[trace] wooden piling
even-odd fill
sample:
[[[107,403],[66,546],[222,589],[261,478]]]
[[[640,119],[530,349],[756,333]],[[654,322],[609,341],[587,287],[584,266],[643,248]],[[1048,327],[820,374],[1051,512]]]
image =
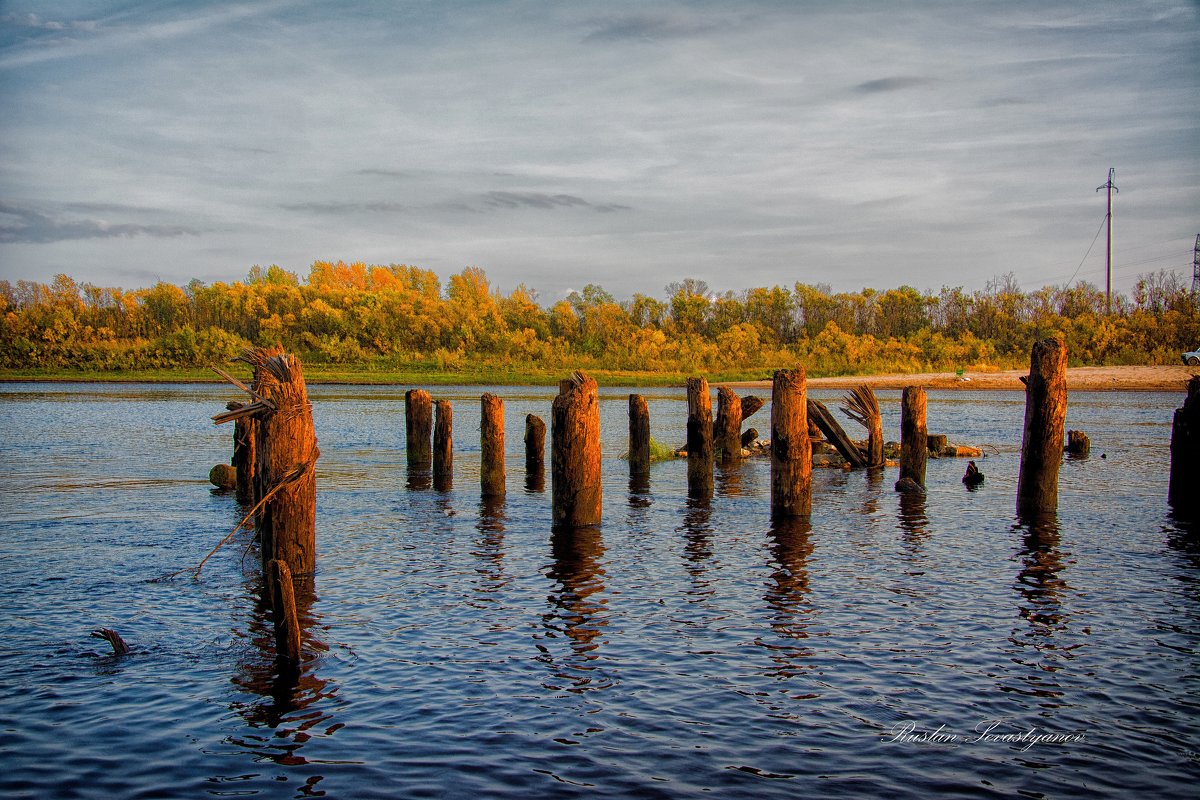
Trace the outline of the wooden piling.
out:
[[[639,475],[648,473],[650,464],[650,421],[647,400],[640,394],[630,394],[628,398],[629,430],[628,455],[629,469],[631,475]]]
[[[546,427],[542,419],[536,415],[527,414],[524,435],[526,479],[526,490],[532,492],[540,492],[544,491],[545,480],[544,475],[544,456]]]
[[[710,498],[713,491],[713,444],[712,431],[713,425],[711,401],[707,380],[701,377],[687,379],[687,391],[688,413],[686,439],[686,448],[688,455],[688,476],[689,496],[696,498]]]
[[[1030,373],[1024,381],[1026,386],[1026,406],[1017,497],[1017,509],[1019,514],[1036,514],[1056,511],[1058,474],[1063,455],[1064,427],[1067,403],[1066,370],[1067,354],[1064,342],[1056,337],[1037,342],[1032,346]]]
[[[255,367],[254,392],[270,405],[258,415],[256,449],[257,503],[256,528],[259,534],[264,567],[272,559],[282,560],[293,576],[309,576],[315,572],[315,465],[319,455],[311,408],[299,360],[277,348],[255,350],[249,357]]]
[[[300,660],[301,634],[298,619],[292,575],[286,563],[278,559],[272,559],[268,564],[268,585],[270,589],[277,658],[295,664]]]
[[[927,396],[923,387],[909,386],[903,389],[901,403],[901,453],[899,478],[896,488],[901,491],[901,484],[908,479],[924,490],[928,455],[928,438],[926,422],[927,410]]]
[[[576,370],[571,379],[561,381],[559,395],[553,400],[551,425],[552,519],[555,527],[579,527],[599,524],[601,520],[602,494],[601,478],[600,419],[597,383],[591,378]]]
[[[811,445],[808,434],[806,375],[803,368],[775,371],[773,381],[771,412],[771,505],[773,518],[806,516],[811,513],[812,469]]]
[[[236,470],[235,496],[239,503],[254,503],[254,480],[256,465],[256,449],[257,421],[252,415],[236,419],[234,429],[234,445],[231,464]],[[230,411],[239,409],[245,404],[231,403],[227,407]]]
[[[431,461],[432,399],[430,393],[421,389],[409,389],[405,395],[406,425],[406,449],[409,468],[428,469]]]
[[[1187,384],[1187,396],[1182,407],[1174,412],[1170,449],[1170,469],[1168,493],[1168,501],[1177,513],[1184,512],[1189,514],[1200,507],[1200,377],[1194,375]]]
[[[453,443],[452,426],[453,414],[451,400],[438,400],[435,404],[435,422],[433,438],[433,483],[436,491],[449,491],[453,485]]]
[[[714,428],[714,441],[713,446],[722,464],[729,464],[741,460],[741,449],[740,435],[743,416],[740,398],[729,387],[720,387],[718,391],[718,411]]]
[[[1081,458],[1089,455],[1090,451],[1090,439],[1084,431],[1074,430],[1067,431],[1067,443],[1065,447],[1065,452],[1070,455]]]
[[[486,393],[481,396],[481,492],[483,497],[503,497],[506,493],[504,407],[502,399],[490,393]]]

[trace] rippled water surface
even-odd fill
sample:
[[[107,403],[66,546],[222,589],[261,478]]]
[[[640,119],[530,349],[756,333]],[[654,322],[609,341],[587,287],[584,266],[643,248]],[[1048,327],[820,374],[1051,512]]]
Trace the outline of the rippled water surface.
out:
[[[600,530],[552,534],[548,493],[526,480],[521,438],[527,412],[549,419],[551,389],[493,389],[507,404],[508,496],[501,504],[479,500],[479,387],[434,389],[455,404],[454,490],[416,489],[404,465],[404,388],[312,387],[321,458],[318,467],[318,570],[315,595],[302,604],[306,659],[298,677],[276,671],[270,627],[260,601],[252,534],[240,534],[208,563],[200,579],[148,580],[198,563],[244,514],[231,495],[212,492],[206,472],[230,455],[232,430],[209,422],[237,394],[226,386],[6,385],[0,387],[0,794],[6,797],[653,797],[1104,796],[1190,797],[1200,776],[1200,539],[1166,507],[1170,420],[1181,393],[1073,394],[1067,424],[1092,436],[1092,457],[1063,463],[1056,525],[1022,526],[1013,514],[1024,398],[1020,393],[930,392],[929,428],[959,442],[989,445],[979,491],[962,486],[963,459],[930,460],[926,499],[903,499],[891,490],[897,476],[817,470],[811,521],[773,527],[769,518],[769,462],[757,459],[718,474],[711,503],[688,502],[684,462],[657,463],[647,484],[631,483],[624,460],[627,390],[602,390],[604,522]],[[684,439],[686,404],[682,390],[648,390],[654,437],[676,445]],[[100,626],[116,628],[135,649],[119,659],[88,632]],[[880,392],[887,438],[899,438],[898,392]],[[747,422],[769,428],[769,407]],[[813,392],[833,407],[841,393]]]

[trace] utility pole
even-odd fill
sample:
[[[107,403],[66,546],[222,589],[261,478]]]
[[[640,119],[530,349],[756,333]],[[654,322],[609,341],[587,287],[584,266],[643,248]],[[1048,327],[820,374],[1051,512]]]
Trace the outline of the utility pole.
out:
[[[1112,242],[1112,194],[1119,191],[1113,181],[1116,169],[1110,167],[1108,181],[1104,185],[1097,187],[1096,191],[1107,190],[1107,238],[1106,261],[1106,314],[1111,314],[1111,264]]]
[[[1193,301],[1195,301],[1198,292],[1200,292],[1200,234],[1197,234],[1194,252],[1194,263],[1192,289]]]

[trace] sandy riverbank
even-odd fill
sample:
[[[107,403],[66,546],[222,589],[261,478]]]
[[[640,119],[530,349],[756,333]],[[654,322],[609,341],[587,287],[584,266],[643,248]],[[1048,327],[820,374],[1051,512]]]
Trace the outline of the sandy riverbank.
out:
[[[1067,377],[1068,391],[1177,391],[1184,395],[1187,382],[1193,375],[1200,374],[1200,369],[1181,365],[1173,366],[1069,367]],[[965,372],[961,378],[954,373],[930,373],[899,375],[877,375],[810,378],[807,385],[816,388],[848,388],[858,385],[865,384],[877,389],[899,389],[912,384],[932,389],[986,390],[1023,390],[1020,377],[1028,374],[1028,370],[1010,370],[995,372]],[[770,388],[771,381],[756,381],[724,384],[731,386]]]

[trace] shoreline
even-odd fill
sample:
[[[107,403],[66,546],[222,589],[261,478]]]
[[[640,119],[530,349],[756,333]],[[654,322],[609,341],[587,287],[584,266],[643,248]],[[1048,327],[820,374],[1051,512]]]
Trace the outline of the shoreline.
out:
[[[1028,375],[1028,369],[991,372],[965,372],[960,378],[955,372],[824,377],[808,378],[807,385],[811,388],[848,389],[860,385],[867,385],[874,389],[902,389],[907,386],[920,386],[927,389],[944,389],[968,391],[1023,391],[1025,387],[1019,378]],[[1191,377],[1200,374],[1200,369],[1179,364],[1179,366],[1145,366],[1077,367],[1067,369],[1067,391],[1178,391],[1183,394]],[[717,384],[732,387],[771,388],[771,381],[749,381]]]

